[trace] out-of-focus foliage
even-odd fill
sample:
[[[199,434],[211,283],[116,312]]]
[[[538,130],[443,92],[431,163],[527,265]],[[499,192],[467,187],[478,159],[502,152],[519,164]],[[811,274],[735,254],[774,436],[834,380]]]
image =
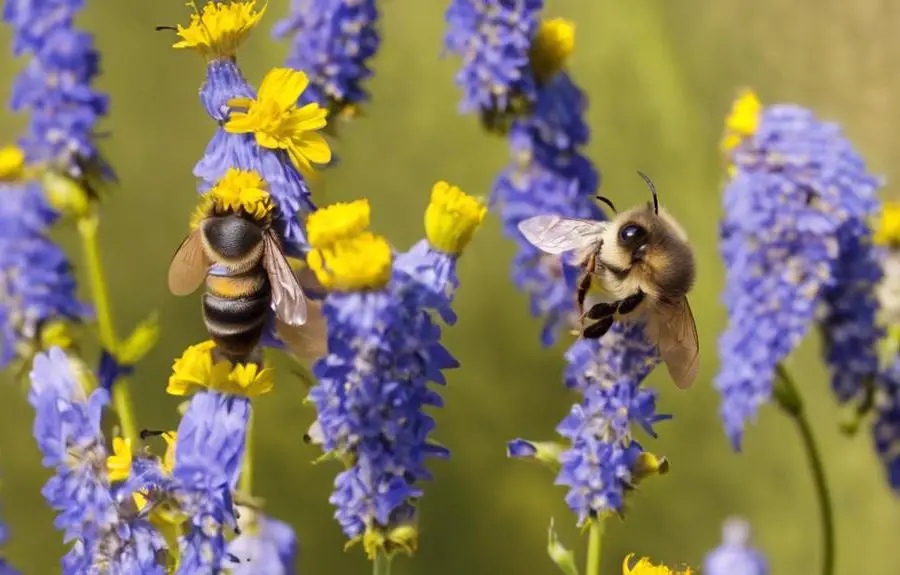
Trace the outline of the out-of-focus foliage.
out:
[[[723,171],[718,150],[722,122],[738,86],[752,85],[766,102],[795,101],[841,123],[876,173],[899,177],[900,80],[894,74],[900,55],[892,48],[899,8],[874,0],[735,3],[706,0],[615,2],[554,0],[548,11],[576,21],[580,40],[570,66],[590,98],[591,145],[586,150],[604,172],[603,192],[621,206],[645,200],[646,191],[633,174],[638,168],[653,176],[663,201],[683,223],[697,250],[700,277],[693,298],[704,356],[700,377],[691,392],[676,392],[662,370],[648,381],[661,389],[660,405],[675,416],[653,448],[671,460],[672,472],[638,491],[626,523],[610,522],[604,547],[604,571],[616,572],[629,552],[671,565],[701,565],[705,552],[718,544],[721,520],[740,513],[753,524],[756,545],[768,555],[774,573],[805,572],[819,551],[816,511],[803,458],[788,422],[765,409],[739,455],[731,454],[717,414],[718,397],[709,383],[716,367],[715,341],[724,324],[724,310],[718,302],[724,275],[715,251]],[[444,342],[465,367],[450,375],[435,436],[454,451],[453,461],[432,464],[436,476],[422,505],[420,547],[414,562],[395,560],[393,573],[552,573],[555,568],[546,556],[546,524],[551,515],[561,536],[581,557],[583,546],[560,489],[549,488],[547,470],[506,460],[505,441],[515,436],[546,437],[574,399],[562,386],[563,348],[540,349],[538,321],[529,318],[526,298],[507,279],[513,244],[502,238],[495,216],[491,216],[460,264],[461,287],[455,303],[460,323],[446,331]],[[196,95],[205,70],[201,59],[171,51],[172,36],[152,28],[185,20],[182,1],[116,2],[92,0],[80,23],[94,33],[104,61],[99,87],[111,94],[110,140],[100,143],[122,184],[103,207],[102,240],[119,330],[135,324],[153,307],[161,309],[161,341],[132,378],[140,423],[150,428],[169,429],[177,422],[176,401],[164,393],[171,362],[188,344],[205,339],[198,298],[173,298],[164,282],[170,257],[184,234],[197,197],[191,170],[213,131]],[[381,3],[383,45],[375,59],[366,114],[345,126],[335,148],[342,161],[313,185],[318,204],[367,196],[373,205],[373,226],[404,249],[421,236],[421,218],[433,181],[445,178],[472,194],[486,194],[508,156],[506,141],[484,135],[476,119],[457,117],[456,59],[439,60],[447,1],[386,0]],[[310,463],[319,453],[301,440],[314,414],[300,403],[306,392],[287,362],[280,362],[275,391],[258,401],[256,492],[298,531],[303,573],[365,572],[362,551],[342,552],[344,539],[327,500],[335,469]],[[848,440],[837,429],[838,415],[815,343],[808,343],[791,359],[823,448],[838,517],[838,573],[851,573],[861,563],[889,573],[900,569],[893,538],[900,527],[900,510],[888,490],[867,432]],[[63,549],[39,490],[46,477],[30,433],[32,414],[18,385],[0,386],[0,463],[4,517],[12,533],[6,556],[25,573],[54,573]],[[289,46],[272,42],[266,30],[287,11],[288,0],[270,0],[269,15],[239,55],[249,81],[256,86],[271,63],[283,61]],[[0,115],[0,136],[9,141],[23,128],[22,117]],[[7,101],[15,65],[0,71],[0,99]],[[74,233],[62,231],[60,239],[80,265]],[[0,45],[10,46],[10,29],[2,27]]]

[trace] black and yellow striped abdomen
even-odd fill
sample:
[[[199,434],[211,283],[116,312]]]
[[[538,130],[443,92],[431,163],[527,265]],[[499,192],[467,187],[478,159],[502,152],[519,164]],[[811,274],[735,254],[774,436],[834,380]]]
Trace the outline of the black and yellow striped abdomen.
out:
[[[209,334],[221,353],[233,362],[241,362],[252,353],[258,344],[269,314],[271,302],[271,289],[265,269],[260,264],[248,271],[234,275],[216,274],[210,273],[207,278],[207,292],[202,298],[203,315]]]

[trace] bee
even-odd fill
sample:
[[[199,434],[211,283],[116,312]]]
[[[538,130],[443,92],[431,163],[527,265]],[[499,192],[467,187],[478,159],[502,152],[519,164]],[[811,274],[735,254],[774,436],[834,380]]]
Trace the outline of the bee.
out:
[[[182,242],[172,259],[168,275],[169,288],[174,295],[183,296],[194,292],[205,279],[206,291],[202,298],[203,318],[218,355],[234,363],[261,362],[258,345],[270,317],[270,309],[275,311],[275,332],[294,355],[304,358],[316,357],[324,353],[325,325],[318,303],[306,300],[303,283],[310,289],[310,282],[301,280],[288,262],[272,225],[271,209],[256,211],[265,215],[258,217],[242,208],[232,209],[212,199],[202,213],[198,225]]]
[[[519,222],[518,228],[528,242],[548,254],[560,256],[571,253],[576,264],[582,268],[576,298],[581,321],[581,336],[588,339],[602,337],[617,320],[644,319],[646,337],[657,346],[671,376],[678,388],[688,388],[694,382],[699,366],[699,344],[695,321],[686,296],[695,282],[695,262],[693,253],[683,229],[666,211],[660,209],[655,185],[645,174],[637,172],[650,188],[653,201],[619,214],[611,201],[601,196],[596,198],[609,205],[617,215],[611,222],[561,217],[557,215],[540,215]],[[584,312],[584,301],[594,279],[602,289],[600,300]],[[584,319],[596,320],[592,325],[584,326]]]

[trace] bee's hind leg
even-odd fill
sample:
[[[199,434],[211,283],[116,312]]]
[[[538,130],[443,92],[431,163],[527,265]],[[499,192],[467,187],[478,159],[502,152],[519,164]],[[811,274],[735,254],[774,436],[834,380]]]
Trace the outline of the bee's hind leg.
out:
[[[637,292],[627,297],[619,302],[617,311],[621,315],[625,315],[634,311],[645,299],[645,293],[639,289]]]
[[[586,339],[598,339],[607,333],[614,323],[614,315],[610,315],[585,328],[582,332],[582,337]]]

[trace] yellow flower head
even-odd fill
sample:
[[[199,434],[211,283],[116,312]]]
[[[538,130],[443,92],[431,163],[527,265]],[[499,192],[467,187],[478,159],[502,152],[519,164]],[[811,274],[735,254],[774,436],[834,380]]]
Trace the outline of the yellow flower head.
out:
[[[433,186],[430,204],[425,211],[425,223],[426,237],[434,249],[450,254],[459,254],[471,240],[474,233],[482,222],[488,208],[479,200],[462,192],[459,188],[444,181],[439,181]]]
[[[273,211],[274,205],[268,192],[266,182],[256,171],[233,168],[229,168],[225,174],[207,194],[214,207],[222,211],[239,212],[243,211],[257,220],[263,220]]]
[[[108,456],[106,464],[109,480],[113,482],[122,481],[128,478],[130,473],[133,459],[132,448],[130,439],[124,439],[119,437],[115,437],[112,444],[113,454]]]
[[[196,49],[208,60],[233,58],[238,48],[248,34],[261,19],[266,9],[266,4],[258,12],[255,10],[256,0],[228,2],[215,1],[206,3],[201,11],[196,11],[196,6],[192,1],[196,12],[191,17],[191,24],[185,28],[179,25],[176,33],[181,39],[172,46],[177,49],[186,48]]]
[[[317,210],[309,215],[306,223],[308,244],[313,248],[318,249],[326,248],[338,241],[358,235],[366,230],[370,223],[370,206],[367,199],[361,199],[347,203],[337,203]]]
[[[307,257],[308,264],[318,280],[326,289],[336,291],[357,291],[381,288],[389,281],[392,269],[392,250],[386,239],[370,232],[364,232],[350,238],[343,239],[326,248],[312,250]]]
[[[10,145],[0,147],[0,182],[8,182],[17,180],[22,177],[25,165],[25,155],[22,149],[17,146]]]
[[[331,159],[331,151],[327,142],[318,131],[326,126],[327,111],[314,102],[297,108],[297,100],[309,84],[306,73],[288,68],[274,68],[268,72],[262,81],[256,99],[238,98],[230,100],[229,104],[233,109],[224,129],[230,133],[253,133],[259,146],[275,150],[285,150],[297,168],[306,174],[312,174],[312,164],[327,164]]]
[[[900,247],[900,202],[885,202],[883,206],[882,212],[874,235],[874,239],[877,244],[895,248]]]
[[[628,567],[634,554],[629,554],[625,559],[623,563],[623,575],[690,575],[693,573],[689,567],[681,571],[672,570],[665,566],[654,566],[648,558],[641,558],[633,567]]]
[[[213,361],[214,342],[210,340],[190,347],[173,364],[173,372],[168,381],[167,393],[178,396],[186,395],[194,391],[207,389],[227,394],[251,397],[256,397],[272,390],[274,383],[274,374],[271,368],[262,368],[254,363],[233,365],[228,360]]]
[[[762,109],[762,105],[756,93],[750,89],[744,89],[739,94],[732,107],[731,111],[725,121],[725,132],[721,146],[723,153],[727,154],[736,148],[745,139],[754,135],[758,129]]]
[[[562,18],[554,18],[541,22],[532,44],[530,60],[532,69],[539,81],[547,81],[564,68],[568,59],[574,51],[575,43],[575,26],[573,22]]]

